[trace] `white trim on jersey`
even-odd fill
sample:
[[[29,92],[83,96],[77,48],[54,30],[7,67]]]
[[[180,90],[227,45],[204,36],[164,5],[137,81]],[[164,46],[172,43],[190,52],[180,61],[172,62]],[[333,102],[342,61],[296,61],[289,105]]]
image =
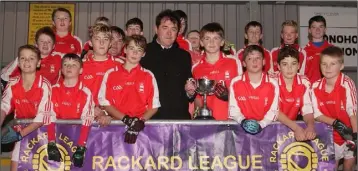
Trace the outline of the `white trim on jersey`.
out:
[[[40,86],[43,92],[42,94],[42,98],[38,107],[38,111],[36,116],[33,121],[34,122],[42,122],[46,125],[52,123],[50,122],[51,118],[51,98],[52,90],[51,85],[48,80],[47,81],[44,77],[40,76],[39,83],[39,88]]]
[[[157,82],[153,73],[149,70],[143,68],[143,71],[147,73],[149,73],[149,74],[151,77],[152,82],[153,94],[153,98],[151,99],[152,103],[153,106],[151,107],[152,109],[161,107],[161,105],[159,99],[159,92],[157,84]]]
[[[82,110],[81,118],[82,122],[82,125],[87,126],[91,126],[94,119],[94,102],[91,91],[86,87],[84,87],[80,86],[81,91],[82,91],[87,95],[86,102]]]
[[[242,120],[245,119],[245,118],[240,109],[238,105],[238,103],[235,97],[234,89],[233,88],[234,84],[239,81],[242,80],[243,75],[239,75],[232,79],[229,90],[229,118],[234,120],[241,124]]]
[[[80,54],[82,50],[83,49],[82,40],[78,37],[74,35],[73,36],[80,44]]]
[[[1,79],[5,80],[3,81],[8,81],[10,80],[10,76],[18,66],[18,57],[16,57],[15,60],[14,60],[10,63],[4,68],[1,71]]]
[[[299,50],[299,52],[303,54],[303,60],[301,64],[301,66],[299,70],[299,73],[302,75],[306,74],[305,73],[307,58],[307,54],[305,50],[303,50],[305,49],[300,47]]]
[[[107,88],[107,82],[109,75],[113,72],[118,71],[118,67],[114,67],[116,68],[112,68],[108,70],[107,70],[103,78],[98,94],[98,103],[102,106],[110,106],[111,104],[109,100],[108,100],[106,96]]]
[[[4,91],[2,96],[1,107],[1,111],[6,113],[5,114],[7,115],[12,112],[13,108],[12,103],[11,105],[12,101],[13,94],[12,91],[12,86],[19,82],[20,78],[21,77],[15,77],[10,80]]]
[[[270,107],[270,108],[265,115],[263,119],[258,123],[260,124],[262,128],[264,128],[268,125],[270,124],[277,119],[277,115],[279,114],[279,88],[278,83],[275,79],[271,78],[270,79],[268,75],[266,75],[266,78],[267,82],[271,83],[274,87],[274,98]]]

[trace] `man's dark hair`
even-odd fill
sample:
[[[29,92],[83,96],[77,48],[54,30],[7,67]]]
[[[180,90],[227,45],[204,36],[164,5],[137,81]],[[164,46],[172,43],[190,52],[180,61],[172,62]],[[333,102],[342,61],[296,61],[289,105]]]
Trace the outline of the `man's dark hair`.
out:
[[[284,47],[283,48],[279,50],[278,58],[277,62],[278,62],[279,65],[281,63],[279,62],[286,58],[289,57],[295,58],[299,63],[299,54],[298,50],[297,50],[294,48],[290,46],[286,46]]]
[[[188,22],[188,17],[186,13],[184,11],[180,10],[175,10],[174,13],[176,13],[177,16],[178,14],[179,20],[184,19],[186,27],[185,28],[183,32],[183,35],[185,35],[187,31],[188,27],[187,28]]]
[[[326,26],[326,21],[324,17],[320,15],[316,15],[318,16],[315,16],[309,19],[309,27],[311,27],[312,23],[315,22],[322,22],[325,28]]]
[[[244,50],[243,55],[243,59],[245,62],[246,57],[251,53],[254,51],[256,51],[262,54],[263,59],[264,57],[264,51],[262,47],[258,45],[251,45],[247,46]]]
[[[115,32],[119,34],[121,37],[122,35],[123,42],[125,38],[125,32],[119,27],[115,26],[111,26],[110,28],[112,32],[112,36],[114,31]]]
[[[52,20],[55,21],[55,16],[57,12],[66,12],[69,16],[70,22],[72,20],[72,16],[69,10],[65,8],[60,7],[60,8],[55,9],[52,13]]]
[[[81,58],[81,57],[76,54],[72,53],[67,53],[69,54],[65,54],[62,59],[61,61],[61,65],[63,65],[64,61],[67,59],[73,60],[79,62],[81,69],[83,66],[83,62]]]
[[[180,26],[180,20],[178,16],[171,10],[169,9],[167,9],[159,13],[156,17],[156,26],[158,29],[163,19],[168,20],[170,20],[175,26],[176,24],[178,28],[178,32],[179,34]]]
[[[214,22],[211,23],[209,23],[203,26],[200,31],[200,38],[203,38],[204,34],[208,32],[214,33],[218,33],[222,39],[225,35],[223,27],[218,23]]]
[[[250,22],[246,24],[245,29],[245,34],[249,33],[248,32],[248,29],[251,27],[259,27],[262,35],[263,29],[263,28],[260,22],[256,21],[250,21]],[[244,43],[246,46],[248,43],[248,39],[245,38]],[[260,39],[259,42],[260,46],[261,45],[263,44],[262,39]]]
[[[140,30],[143,31],[143,24],[142,20],[136,17],[134,18],[133,18],[127,21],[125,26],[126,28],[126,30],[129,26],[130,25],[139,25],[140,26]]]
[[[55,45],[56,41],[56,36],[52,28],[48,26],[44,26],[46,27],[43,27],[38,30],[37,31],[35,35],[35,41],[37,42],[39,38],[42,34],[44,34],[50,37]]]
[[[189,33],[194,33],[194,32],[199,34],[200,37],[200,32],[197,30],[192,30],[190,31],[189,31],[187,35],[191,34]]]

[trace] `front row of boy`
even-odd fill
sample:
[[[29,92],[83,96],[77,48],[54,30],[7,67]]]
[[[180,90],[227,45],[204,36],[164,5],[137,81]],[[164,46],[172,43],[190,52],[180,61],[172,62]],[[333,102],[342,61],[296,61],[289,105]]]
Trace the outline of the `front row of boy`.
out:
[[[20,151],[19,142],[22,138],[43,125],[47,125],[48,137],[48,160],[62,161],[60,152],[57,147],[56,142],[55,119],[82,119],[82,124],[81,131],[77,144],[77,148],[72,158],[74,166],[78,167],[82,167],[86,148],[86,143],[92,122],[95,118],[94,114],[95,104],[91,90],[84,85],[80,76],[83,70],[83,63],[80,57],[75,54],[67,54],[63,56],[61,69],[63,78],[60,82],[51,88],[51,84],[41,75],[37,73],[37,69],[40,65],[40,52],[35,46],[29,45],[25,45],[19,48],[18,61],[18,65],[21,71],[20,75],[11,79],[6,88],[2,99],[0,124],[2,124],[7,114],[15,111],[15,119],[34,119],[32,124],[26,127],[14,129],[13,127],[7,127],[7,131],[6,135],[2,137],[2,144],[16,142],[15,148],[12,153],[12,162],[11,166],[12,170],[16,170]],[[127,130],[125,134],[125,142],[130,143],[135,143],[137,135],[144,127],[144,122],[152,117],[160,106],[158,88],[153,74],[139,65],[139,61],[144,54],[147,42],[143,36],[132,36],[127,39],[126,46],[127,59],[125,64],[116,66],[115,68],[108,70],[104,76],[104,83],[102,83],[101,90],[98,97],[100,105],[113,117],[117,119],[121,119],[127,126]]]
[[[209,24],[201,30],[201,43],[205,49],[205,55],[201,61],[193,66],[193,74],[196,79],[206,77],[221,82],[216,89],[221,89],[213,98],[212,104],[223,104],[213,108],[215,118],[224,120],[225,116],[237,121],[246,132],[254,135],[259,133],[273,121],[278,120],[286,125],[294,131],[295,137],[298,141],[313,140],[316,136],[314,125],[314,119],[332,125],[334,129],[335,154],[337,160],[344,158],[344,170],[352,170],[354,163],[354,153],[357,134],[356,112],[357,108],[356,91],[354,82],[340,71],[343,69],[343,54],[341,49],[333,46],[325,49],[321,54],[321,70],[324,77],[311,86],[306,77],[297,74],[299,66],[299,52],[292,47],[283,47],[280,51],[277,61],[280,73],[272,77],[262,70],[265,64],[263,49],[257,45],[251,45],[246,47],[243,53],[243,65],[247,70],[242,74],[241,63],[236,59],[223,56],[219,48],[222,44],[223,32],[216,24]],[[61,155],[56,144],[55,118],[60,119],[82,119],[81,133],[77,143],[77,148],[72,158],[76,167],[82,167],[86,148],[86,142],[91,125],[96,116],[95,105],[99,105],[104,110],[113,118],[122,120],[127,126],[127,130],[125,134],[125,143],[135,143],[138,133],[144,129],[145,121],[151,118],[160,106],[157,84],[153,74],[139,65],[139,60],[145,55],[146,43],[145,38],[141,36],[132,36],[127,39],[125,51],[127,57],[124,64],[115,66],[104,74],[98,93],[96,98],[81,80],[80,75],[83,71],[81,58],[74,54],[66,54],[62,59],[62,70],[63,80],[51,88],[51,84],[35,70],[40,66],[40,51],[33,46],[26,45],[19,48],[18,63],[21,73],[18,77],[12,78],[6,88],[2,100],[0,125],[10,111],[15,111],[15,119],[34,119],[33,123],[26,127],[17,129],[8,128],[8,132],[2,139],[2,143],[7,143],[19,141],[25,136],[44,124],[48,126],[48,154],[50,160],[61,161]],[[17,142],[12,155],[12,168],[16,168],[19,155],[19,143]],[[294,122],[300,111],[307,126],[303,129]],[[195,94],[195,86],[189,85],[185,87],[189,95]],[[222,110],[224,105],[229,106],[228,113],[220,114],[214,111]],[[200,100],[196,100],[196,105],[200,107]],[[228,91],[229,98],[223,98]]]

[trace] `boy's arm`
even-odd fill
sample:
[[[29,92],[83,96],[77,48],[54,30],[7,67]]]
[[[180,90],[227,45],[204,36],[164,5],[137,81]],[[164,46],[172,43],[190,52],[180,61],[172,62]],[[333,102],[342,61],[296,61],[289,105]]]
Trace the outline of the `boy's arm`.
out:
[[[299,141],[304,141],[305,139],[304,129],[299,126],[295,121],[293,121],[286,116],[285,114],[280,111],[277,118],[278,120],[279,121],[288,127],[294,132],[296,140]]]
[[[0,122],[0,126],[2,125],[7,115],[12,112],[13,108],[13,104],[12,101],[13,97],[11,85],[12,84],[8,84],[3,93],[3,94],[1,102],[1,113]]]
[[[235,81],[236,83],[237,78],[237,77],[233,79],[230,85],[229,96],[229,118],[234,120],[238,122],[240,124],[245,118],[240,109],[238,105],[237,101],[235,97],[234,86]]]
[[[44,80],[41,87],[42,89],[42,97],[40,103],[38,107],[38,111],[36,116],[33,121],[34,122],[40,122],[46,125],[50,124],[52,116],[51,115],[51,99],[52,89],[50,83]]]
[[[149,120],[157,111],[160,106],[161,106],[159,98],[159,92],[157,84],[155,77],[152,72],[148,70],[149,76],[146,84],[149,86],[147,86],[149,91],[145,91],[148,92],[147,101],[148,107],[147,111],[143,114],[142,119],[147,120]]]
[[[279,101],[279,87],[277,83],[275,82],[271,82],[271,83],[274,87],[274,95],[272,103],[269,110],[268,111],[264,117],[259,123],[261,127],[261,128],[265,128],[266,126],[270,124],[277,119],[277,115],[279,114],[279,105],[278,107]],[[264,79],[263,77],[262,79]]]
[[[356,118],[357,110],[357,97],[355,84],[351,79],[347,79],[347,80],[344,85],[346,89],[346,103],[347,101],[346,108],[347,114],[349,115],[352,128],[354,133],[358,132],[357,131],[357,116]]]
[[[80,136],[78,140],[78,145],[81,146],[85,146],[88,135],[90,130],[90,126],[91,126],[94,119],[94,103],[92,95],[90,91],[87,87],[83,87],[83,90],[87,96],[86,99],[85,104],[82,111],[81,117],[82,123],[81,132]]]

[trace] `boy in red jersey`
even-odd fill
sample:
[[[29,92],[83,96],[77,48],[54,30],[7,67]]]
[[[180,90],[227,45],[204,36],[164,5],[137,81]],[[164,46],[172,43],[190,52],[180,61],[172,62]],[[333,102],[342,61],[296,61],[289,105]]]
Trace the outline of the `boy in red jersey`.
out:
[[[283,47],[280,51],[278,58],[278,66],[280,73],[274,78],[278,80],[280,91],[279,105],[280,111],[278,116],[278,120],[287,126],[294,131],[295,137],[297,141],[301,141],[310,140],[314,139],[316,135],[314,127],[314,122],[312,102],[310,97],[311,91],[311,85],[309,81],[305,76],[297,74],[299,65],[299,52],[295,49],[291,47]],[[301,128],[295,121],[299,112],[300,112],[307,126],[306,129]]]
[[[262,47],[263,29],[261,23],[260,23],[256,21],[250,21],[245,27],[245,47],[241,49],[237,52],[237,55],[241,62],[242,64],[243,60],[243,53],[245,48],[250,45],[257,45],[261,46],[264,50],[264,61],[265,59],[264,66],[264,71],[267,72],[268,72],[272,64],[271,65],[271,60],[270,51]]]
[[[192,48],[190,41],[188,41],[185,37],[186,31],[187,33],[188,17],[184,11],[180,10],[177,10],[173,12],[179,17],[180,21],[180,28],[176,41],[179,45],[180,48],[185,50],[189,52],[193,49]]]
[[[343,170],[352,170],[355,163],[357,136],[357,118],[356,116],[357,108],[356,89],[354,81],[340,71],[344,68],[344,55],[341,48],[334,46],[329,46],[321,52],[320,67],[324,77],[312,84],[312,100],[314,108],[314,113],[316,120],[333,126],[334,129],[333,136],[335,144],[335,155],[337,168],[340,159],[344,158]]]
[[[17,142],[12,153],[12,157],[11,170],[17,170],[17,163],[19,159],[20,148],[20,144],[19,142],[22,138],[43,125],[43,123],[48,124],[50,120],[51,96],[51,84],[42,76],[36,72],[36,68],[40,66],[40,51],[35,46],[29,45],[24,45],[19,48],[18,53],[18,59],[21,72],[19,76],[10,79],[2,97],[1,106],[1,114],[0,125],[2,125],[6,116],[10,113],[14,111],[15,115],[15,119],[33,119],[33,123],[25,127],[21,128],[17,127],[16,131],[12,127],[7,127],[8,131],[1,139],[1,143],[5,144],[13,142]]]
[[[52,23],[54,27],[56,35],[56,38],[55,51],[58,52],[65,54],[68,53],[72,53],[81,54],[82,48],[82,41],[77,36],[73,36],[71,33],[71,26],[72,28],[71,21],[71,15],[70,11],[64,8],[58,8],[53,11],[52,16]]]
[[[306,51],[307,55],[305,74],[309,79],[312,83],[313,83],[318,80],[322,77],[321,72],[319,67],[320,63],[320,55],[321,51],[331,45],[328,41],[323,38],[326,32],[326,21],[324,17],[322,16],[313,16],[309,21],[309,27],[308,31],[310,40],[304,49]]]
[[[269,71],[271,73],[278,73],[278,65],[277,61],[279,50],[285,46],[290,46],[294,48],[299,51],[299,73],[303,75],[305,70],[306,58],[306,53],[303,49],[299,47],[298,42],[298,27],[297,22],[296,22],[292,20],[288,20],[282,23],[281,36],[281,46],[272,49],[271,52],[271,63],[272,65]]]
[[[56,84],[60,77],[60,71],[62,54],[57,52],[53,51],[55,44],[55,34],[51,28],[49,27],[43,27],[38,30],[35,35],[35,46],[37,46],[40,51],[41,55],[41,65],[39,71],[38,69],[38,74],[39,74],[45,77],[51,84],[52,85]],[[20,75],[20,70],[18,66],[18,58],[16,58],[16,59],[3,69],[2,68],[1,78],[6,81],[8,81],[11,77],[15,77]]]
[[[92,95],[89,89],[82,84],[82,81],[79,80],[79,76],[82,71],[82,66],[83,64],[81,59],[78,55],[74,54],[66,54],[62,60],[62,73],[64,76],[64,80],[61,82],[53,86],[52,91],[52,115],[56,116],[56,119],[82,119],[82,125],[79,139],[78,140],[78,145],[76,151],[73,155],[73,162],[76,167],[82,167],[83,163],[84,156],[86,149],[86,142],[94,116],[94,104]],[[48,128],[48,156],[49,160],[60,161],[61,155],[56,145],[55,126],[54,119]]]
[[[83,47],[83,49],[81,53],[81,58],[83,59],[88,54],[93,53],[93,48],[91,42],[91,40],[87,40],[89,41],[86,41]],[[111,24],[110,26],[110,20],[106,17],[101,16],[103,17],[98,17],[95,21],[93,25],[99,24],[103,24],[109,26],[110,28]],[[91,34],[91,30],[92,26],[88,26],[89,34]]]
[[[100,109],[98,101],[98,94],[103,78],[103,77],[107,70],[114,68],[124,62],[119,59],[114,57],[107,53],[110,46],[111,41],[112,37],[110,28],[106,25],[102,24],[98,24],[93,26],[91,30],[92,31],[90,35],[91,39],[91,43],[93,47],[93,53],[89,54],[83,63],[83,71],[81,75],[82,80],[84,85],[91,90],[96,107],[95,108],[95,115],[96,119],[101,119],[106,118],[106,122],[108,125],[111,118],[108,116],[104,116],[105,112]]]
[[[202,59],[192,67],[193,78],[198,79],[205,78],[216,81],[216,87],[215,96],[207,96],[207,103],[208,107],[212,110],[213,116],[216,120],[228,120],[228,91],[227,87],[229,86],[232,79],[237,76],[242,74],[242,67],[241,63],[238,59],[233,56],[225,55],[219,48],[224,45],[224,31],[220,24],[216,23],[210,23],[202,27],[200,32],[201,36],[200,44],[205,48],[204,54]],[[202,106],[202,96],[197,96],[195,100],[195,104],[198,108]]]
[[[234,120],[237,121],[246,132],[253,135],[257,134],[272,122],[275,121],[278,111],[279,88],[276,80],[268,76],[262,69],[264,61],[264,51],[259,45],[250,45],[244,49],[244,61],[243,65],[247,68],[244,74],[236,77],[232,80],[230,87],[229,112],[229,117]]]
[[[160,106],[158,89],[156,80],[152,72],[141,67],[139,62],[145,53],[146,47],[146,39],[142,36],[138,35],[127,37],[125,52],[127,56],[126,62],[122,65],[118,66],[107,71],[104,77],[98,97],[100,105],[102,105],[109,114],[116,119],[120,119],[128,126],[125,135],[125,142],[131,144],[135,143],[139,132],[144,129],[144,122],[152,117],[157,111]]]
[[[192,46],[192,50],[190,51],[189,52],[191,56],[192,62],[193,65],[200,61],[203,55],[203,52],[200,46],[200,32],[197,30],[190,30],[187,36],[188,41],[190,42]]]

